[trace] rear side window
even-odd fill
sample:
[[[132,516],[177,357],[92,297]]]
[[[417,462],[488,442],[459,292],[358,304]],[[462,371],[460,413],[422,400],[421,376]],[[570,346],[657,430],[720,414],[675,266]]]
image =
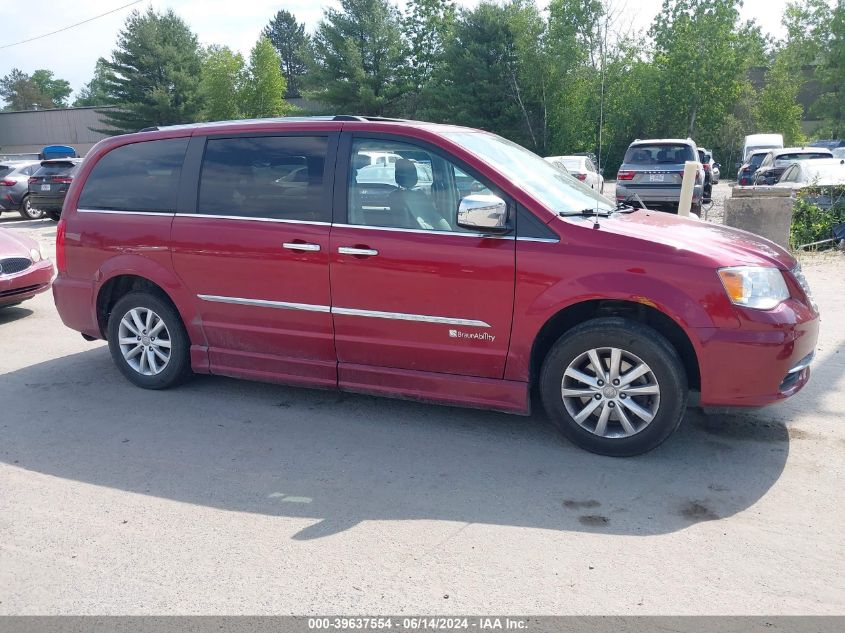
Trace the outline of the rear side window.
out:
[[[630,147],[627,151],[624,158],[625,163],[652,165],[669,164],[676,164],[696,160],[694,152],[691,146],[683,144],[643,144]]]
[[[78,207],[87,209],[175,213],[181,169],[189,138],[180,138],[140,142],[118,147],[101,158],[90,173],[80,196]]]
[[[206,146],[200,180],[198,210],[200,214],[306,221],[331,221],[330,193],[324,172],[329,138],[318,136],[269,136],[263,137],[209,139]]]

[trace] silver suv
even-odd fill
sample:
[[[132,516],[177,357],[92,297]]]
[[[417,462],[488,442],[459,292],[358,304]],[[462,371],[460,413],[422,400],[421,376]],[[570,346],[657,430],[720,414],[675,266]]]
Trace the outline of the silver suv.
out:
[[[685,161],[699,161],[692,201],[692,213],[700,213],[700,209],[704,184],[704,170],[700,163],[696,143],[690,139],[656,139],[638,140],[630,144],[617,174],[616,193],[617,201],[630,203],[636,206],[641,202],[647,207],[677,213]]]

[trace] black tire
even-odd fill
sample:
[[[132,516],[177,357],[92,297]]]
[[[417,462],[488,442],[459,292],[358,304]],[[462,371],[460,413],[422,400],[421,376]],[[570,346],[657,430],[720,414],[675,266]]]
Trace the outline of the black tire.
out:
[[[32,220],[42,219],[45,215],[45,212],[34,208],[30,205],[29,194],[23,197],[19,210],[19,214],[25,219]]]
[[[173,306],[166,300],[154,294],[146,292],[132,292],[121,298],[112,309],[108,324],[107,335],[110,352],[114,362],[127,379],[137,386],[148,389],[165,389],[179,384],[191,376],[190,357],[190,343],[180,316]],[[170,341],[170,358],[163,370],[154,375],[144,375],[130,365],[123,355],[118,340],[121,319],[133,309],[152,310],[164,322]]]
[[[572,442],[585,449],[598,454],[619,457],[638,455],[654,449],[667,439],[678,427],[685,413],[688,394],[687,377],[677,352],[665,338],[652,328],[623,318],[609,317],[590,320],[575,327],[559,338],[545,358],[540,375],[540,391],[544,407],[552,423]],[[580,425],[568,411],[562,393],[564,373],[571,363],[589,350],[616,347],[641,359],[649,368],[659,388],[659,400],[653,419],[636,433],[622,437],[603,437]],[[621,429],[621,422],[608,421],[608,430],[615,424]],[[592,396],[583,402],[590,403]]]
[[[46,211],[46,215],[52,220],[56,222],[58,222],[61,218],[61,211]]]

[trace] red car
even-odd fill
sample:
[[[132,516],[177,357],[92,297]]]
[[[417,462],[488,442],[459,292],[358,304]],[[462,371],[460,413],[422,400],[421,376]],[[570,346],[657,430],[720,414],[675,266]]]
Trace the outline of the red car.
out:
[[[16,305],[48,289],[56,272],[51,260],[47,258],[39,245],[35,240],[13,231],[0,228],[0,308]]]
[[[399,397],[527,414],[535,387],[552,421],[578,445],[606,455],[634,455],[656,447],[678,427],[690,397],[707,407],[765,405],[794,395],[807,381],[817,339],[818,313],[796,261],[782,248],[746,232],[612,203],[532,153],[491,133],[445,125],[346,116],[230,122],[167,127],[103,140],[91,150],[69,190],[57,235],[56,305],[65,324],[90,339],[107,339],[115,364],[132,383],[152,390],[173,386],[195,372]]]

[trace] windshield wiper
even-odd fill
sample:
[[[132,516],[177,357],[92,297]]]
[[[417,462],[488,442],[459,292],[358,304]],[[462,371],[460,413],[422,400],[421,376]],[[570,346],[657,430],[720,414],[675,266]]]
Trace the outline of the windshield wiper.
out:
[[[598,210],[595,208],[587,208],[580,211],[570,212],[559,212],[558,215],[562,217],[575,217],[573,216],[588,217],[598,215],[604,217],[608,217],[616,210],[608,210],[604,209]]]

